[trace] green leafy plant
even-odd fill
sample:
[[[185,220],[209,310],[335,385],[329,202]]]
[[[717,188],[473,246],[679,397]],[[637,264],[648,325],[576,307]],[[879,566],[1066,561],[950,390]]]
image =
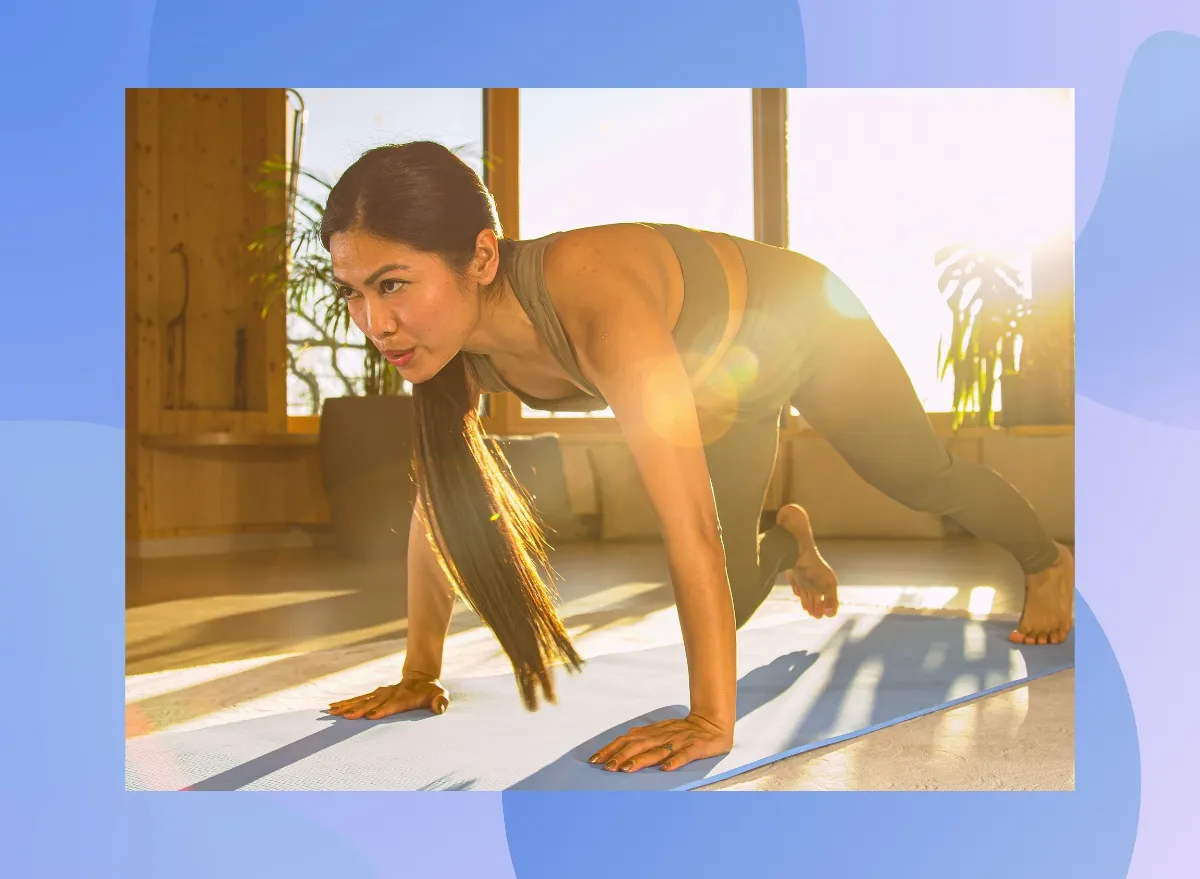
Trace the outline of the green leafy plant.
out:
[[[935,256],[935,265],[941,270],[938,286],[953,314],[951,340],[945,348],[939,341],[938,358],[941,378],[952,372],[954,379],[952,410],[954,430],[964,425],[995,426],[994,393],[1004,375],[1014,375],[1020,370],[1025,329],[1032,310],[1032,302],[1015,267],[994,255],[960,244],[941,249]]]
[[[321,242],[320,231],[325,203],[333,184],[313,172],[276,159],[263,163],[255,190],[264,194],[285,194],[293,205],[285,221],[262,228],[250,244],[250,250],[266,255],[270,270],[254,274],[250,281],[266,289],[264,312],[282,299],[289,317],[288,370],[306,386],[313,415],[319,412],[321,394],[317,376],[300,362],[300,355],[313,348],[328,349],[332,371],[344,387],[346,396],[404,394],[405,385],[399,374],[371,343],[348,340],[351,322],[346,302],[334,289],[331,260]],[[339,351],[363,351],[362,376],[349,375],[338,361]],[[312,195],[296,185],[301,178],[317,193]]]

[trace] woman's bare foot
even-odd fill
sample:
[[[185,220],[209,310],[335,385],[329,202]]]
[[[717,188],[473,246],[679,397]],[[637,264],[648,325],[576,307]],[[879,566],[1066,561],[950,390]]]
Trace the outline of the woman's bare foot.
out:
[[[788,570],[788,578],[794,593],[800,600],[805,610],[813,617],[819,619],[836,615],[838,608],[838,580],[835,572],[821,556],[816,546],[808,515],[803,508],[795,504],[788,504],[781,508],[777,515],[777,524],[793,535],[799,547],[799,554],[796,565]]]
[[[1010,640],[1015,643],[1030,645],[1058,644],[1065,640],[1073,624],[1074,572],[1074,561],[1071,552],[1059,543],[1059,556],[1054,565],[1040,573],[1026,576],[1026,594],[1023,612],[1017,628],[1010,634]]]

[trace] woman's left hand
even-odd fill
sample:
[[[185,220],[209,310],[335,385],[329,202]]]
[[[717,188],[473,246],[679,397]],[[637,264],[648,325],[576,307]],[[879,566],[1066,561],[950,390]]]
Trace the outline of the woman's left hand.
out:
[[[602,764],[605,770],[632,772],[655,765],[665,770],[674,770],[696,760],[726,754],[732,749],[733,739],[732,729],[726,730],[695,714],[683,719],[674,719],[632,729],[603,748],[589,759],[589,763]]]

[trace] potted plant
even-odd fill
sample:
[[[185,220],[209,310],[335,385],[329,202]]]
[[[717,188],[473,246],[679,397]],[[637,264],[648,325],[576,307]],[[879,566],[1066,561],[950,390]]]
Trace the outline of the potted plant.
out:
[[[955,430],[963,426],[995,426],[994,392],[1002,376],[1017,372],[1021,339],[1019,328],[1030,304],[1017,270],[1006,262],[990,254],[959,244],[939,250],[934,262],[941,272],[937,285],[953,314],[949,346],[939,344],[938,357],[941,378],[952,372],[954,380],[952,404],[953,426]]]
[[[1006,426],[1033,425],[1066,425],[1074,422],[1074,333],[1073,310],[1074,278],[1074,236],[1068,231],[1036,250],[1032,255],[1031,276],[1032,301],[1035,306],[1026,316],[1021,325],[1023,343],[1019,370],[1004,377],[1001,421]]]
[[[399,374],[366,339],[351,340],[351,320],[344,300],[333,289],[331,258],[320,241],[321,221],[331,184],[313,172],[277,160],[265,163],[256,189],[264,193],[286,187],[291,210],[285,222],[262,228],[250,248],[273,256],[271,270],[254,276],[252,281],[267,288],[268,304],[276,296],[285,296],[288,319],[288,378],[306,390],[312,414],[320,416],[320,452],[322,479],[330,509],[333,529],[343,550],[359,558],[394,558],[404,556],[415,494],[412,476],[413,436],[413,400]],[[316,371],[302,358],[306,351],[327,351],[327,371],[345,393],[323,398]],[[347,354],[362,362],[360,371],[346,365]],[[301,192],[298,182],[302,178],[316,194]]]
[[[954,430],[964,426],[994,427],[996,422],[995,393],[998,386],[1002,391],[1001,420],[1005,426],[1070,423],[1073,398],[1073,375],[1069,317],[1063,322],[1062,296],[1063,278],[1052,270],[1062,262],[1056,249],[1038,252],[1034,260],[1034,274],[1039,286],[1034,290],[1015,266],[995,255],[960,244],[939,250],[934,261],[941,273],[937,284],[953,314],[950,344],[944,348],[939,342],[938,358],[943,379],[950,371],[954,377],[952,412]],[[1072,286],[1067,272],[1066,291]]]

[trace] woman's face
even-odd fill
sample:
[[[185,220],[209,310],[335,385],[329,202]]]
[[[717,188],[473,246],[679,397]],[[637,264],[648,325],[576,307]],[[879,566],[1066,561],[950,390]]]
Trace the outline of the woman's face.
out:
[[[464,275],[453,270],[440,256],[424,252],[356,230],[333,234],[329,243],[336,291],[346,299],[351,320],[410,383],[421,383],[435,376],[463,347],[480,320],[480,288],[493,280],[499,263],[495,234],[486,231],[480,234],[474,256]]]

